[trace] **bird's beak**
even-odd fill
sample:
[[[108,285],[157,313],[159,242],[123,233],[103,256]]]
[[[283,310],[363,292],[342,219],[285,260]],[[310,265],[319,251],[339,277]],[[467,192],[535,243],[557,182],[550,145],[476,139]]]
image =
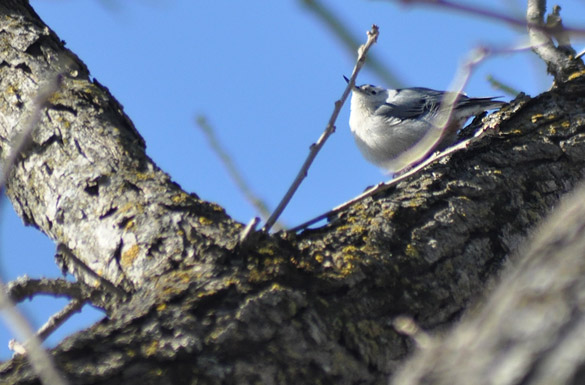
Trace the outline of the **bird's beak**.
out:
[[[349,80],[344,74],[343,77],[348,84],[349,84]],[[354,83],[354,86],[352,88],[355,90],[359,89]]]

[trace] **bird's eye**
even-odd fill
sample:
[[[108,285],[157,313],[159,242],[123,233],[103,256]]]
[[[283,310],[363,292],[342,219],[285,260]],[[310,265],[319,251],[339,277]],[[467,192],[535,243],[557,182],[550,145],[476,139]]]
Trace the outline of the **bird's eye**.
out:
[[[371,94],[374,95],[378,94],[377,93],[377,91],[373,90],[371,90]]]

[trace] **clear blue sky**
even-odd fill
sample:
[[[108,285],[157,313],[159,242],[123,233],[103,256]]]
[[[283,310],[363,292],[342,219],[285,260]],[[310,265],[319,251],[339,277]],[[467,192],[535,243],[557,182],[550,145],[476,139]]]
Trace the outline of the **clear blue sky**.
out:
[[[93,76],[110,89],[146,140],[148,154],[186,190],[220,204],[237,220],[245,222],[257,214],[237,190],[194,122],[196,114],[204,114],[254,190],[273,207],[278,203],[307,155],[309,146],[321,135],[337,98],[346,86],[341,75],[350,75],[355,58],[301,1],[290,1],[94,0],[30,0],[42,18],[88,66]],[[373,22],[380,26],[380,38],[373,50],[406,86],[423,86],[438,89],[449,88],[458,64],[471,48],[479,44],[506,47],[522,41],[523,31],[495,21],[423,7],[407,7],[390,2],[326,0],[327,4],[361,42]],[[346,104],[337,123],[337,130],[317,158],[308,176],[282,217],[289,226],[301,223],[355,196],[367,187],[387,178],[382,172],[362,159],[351,137],[347,123],[349,110]],[[60,273],[53,261],[55,245],[35,229],[25,228],[4,199],[0,230],[0,255],[2,278],[6,281],[21,275],[58,277]],[[536,95],[550,86],[544,67],[533,53],[497,56],[483,63],[471,79],[465,91],[471,96],[502,95],[490,87],[485,77],[489,74],[528,94]],[[35,326],[39,326],[66,302],[42,297],[23,306]],[[53,345],[66,335],[89,325],[103,315],[98,311],[85,311],[59,330],[48,342]],[[567,24],[577,26],[585,11],[582,1],[560,1]],[[490,2],[492,7],[504,13],[521,15],[526,1],[499,0]],[[0,360],[10,356],[7,346],[10,335],[4,326],[0,324]],[[384,84],[366,68],[359,76],[358,83]]]

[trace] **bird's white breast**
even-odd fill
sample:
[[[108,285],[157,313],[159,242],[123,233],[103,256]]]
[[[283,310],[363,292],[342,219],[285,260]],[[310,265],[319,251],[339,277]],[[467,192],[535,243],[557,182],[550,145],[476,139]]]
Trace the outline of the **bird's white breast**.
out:
[[[413,146],[423,137],[429,126],[423,122],[407,121],[406,125],[402,119],[381,116],[375,114],[375,110],[366,104],[363,96],[354,92],[351,102],[351,109],[349,122],[351,131],[358,147],[366,159],[375,164],[384,168],[388,168],[388,163]]]

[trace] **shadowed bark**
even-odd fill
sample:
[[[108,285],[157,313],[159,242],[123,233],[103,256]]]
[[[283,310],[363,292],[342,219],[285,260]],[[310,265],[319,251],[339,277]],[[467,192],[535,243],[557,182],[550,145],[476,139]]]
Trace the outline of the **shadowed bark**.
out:
[[[39,124],[11,173],[6,193],[22,218],[51,237],[59,246],[59,261],[80,281],[103,288],[109,318],[66,339],[51,352],[58,368],[74,384],[153,384],[288,383],[385,384],[414,346],[412,340],[396,332],[391,324],[396,315],[410,315],[424,330],[439,331],[449,327],[479,298],[488,293],[503,266],[531,230],[582,177],[585,158],[585,82],[579,77],[535,98],[521,97],[484,121],[491,129],[473,148],[457,152],[381,194],[357,204],[332,219],[325,227],[300,233],[259,234],[243,247],[237,243],[243,225],[232,220],[220,207],[183,191],[145,155],[144,142],[119,104],[103,85],[91,80],[84,64],[48,29],[24,1],[4,0],[0,5],[0,140],[2,159],[6,159],[26,117],[39,107],[32,102],[44,83],[58,78],[59,89],[49,97]],[[0,365],[0,384],[39,384],[23,356]]]

